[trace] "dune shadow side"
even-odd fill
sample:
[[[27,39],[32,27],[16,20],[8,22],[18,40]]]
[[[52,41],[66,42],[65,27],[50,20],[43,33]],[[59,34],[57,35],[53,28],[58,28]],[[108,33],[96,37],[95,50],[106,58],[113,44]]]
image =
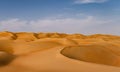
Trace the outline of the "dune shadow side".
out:
[[[12,62],[16,57],[15,55],[2,51],[0,51],[0,66],[5,66]]]

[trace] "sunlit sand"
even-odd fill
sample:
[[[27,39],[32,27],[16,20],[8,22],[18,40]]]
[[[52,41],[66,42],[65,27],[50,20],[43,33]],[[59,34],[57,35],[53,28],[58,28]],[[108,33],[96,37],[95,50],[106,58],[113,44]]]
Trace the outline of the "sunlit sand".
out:
[[[36,33],[20,32],[16,33],[10,32],[0,32],[0,72],[120,72],[120,36],[108,35],[97,34],[93,35],[72,34],[50,33]]]

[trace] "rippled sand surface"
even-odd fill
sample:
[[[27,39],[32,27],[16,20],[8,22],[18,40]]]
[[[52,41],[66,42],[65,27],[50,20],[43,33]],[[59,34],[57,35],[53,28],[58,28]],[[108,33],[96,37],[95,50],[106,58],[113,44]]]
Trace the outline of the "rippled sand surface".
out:
[[[92,35],[72,34],[52,33],[36,33],[20,32],[16,33],[10,32],[5,31],[7,32],[0,32],[0,72],[120,72],[120,36],[110,35],[96,34]]]

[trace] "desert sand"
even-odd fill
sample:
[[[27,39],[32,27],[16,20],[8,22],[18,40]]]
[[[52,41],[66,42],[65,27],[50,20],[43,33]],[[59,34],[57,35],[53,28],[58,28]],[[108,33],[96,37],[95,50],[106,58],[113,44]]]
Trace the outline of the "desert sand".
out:
[[[19,32],[15,33],[6,31],[4,32],[0,32],[0,72],[120,72],[120,36],[111,35],[99,34],[90,35],[74,34],[54,33],[41,33],[23,32]]]

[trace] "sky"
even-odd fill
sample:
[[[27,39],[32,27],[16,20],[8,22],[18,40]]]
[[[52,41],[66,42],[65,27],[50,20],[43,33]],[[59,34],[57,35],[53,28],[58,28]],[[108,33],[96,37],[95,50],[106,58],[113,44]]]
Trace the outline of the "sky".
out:
[[[68,33],[72,33],[91,34],[99,34],[99,33],[103,34],[107,34],[120,35],[120,0],[0,0],[0,31],[4,31],[21,32],[51,32]]]

